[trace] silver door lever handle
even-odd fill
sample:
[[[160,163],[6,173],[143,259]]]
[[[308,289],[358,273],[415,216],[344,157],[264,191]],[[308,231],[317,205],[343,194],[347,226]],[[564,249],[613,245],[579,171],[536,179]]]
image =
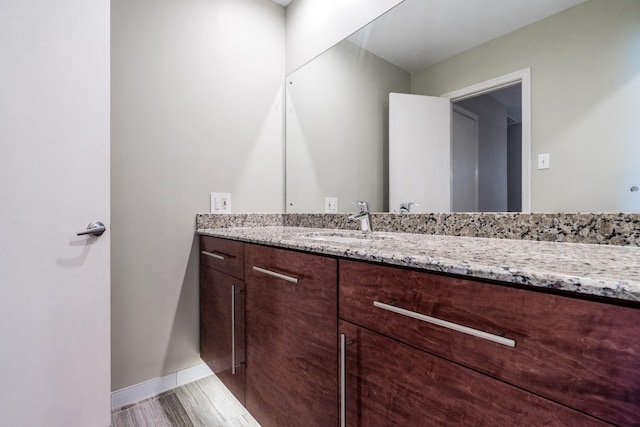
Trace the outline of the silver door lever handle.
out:
[[[94,221],[96,222],[93,222],[88,225],[86,230],[77,233],[78,236],[85,235],[90,235],[95,237],[99,237],[100,236],[106,231],[106,227],[103,223],[99,221]]]

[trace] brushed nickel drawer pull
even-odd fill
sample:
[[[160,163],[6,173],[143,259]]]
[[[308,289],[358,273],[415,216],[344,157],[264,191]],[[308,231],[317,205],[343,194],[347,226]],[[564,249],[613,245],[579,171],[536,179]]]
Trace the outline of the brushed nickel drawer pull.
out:
[[[461,325],[440,319],[411,311],[380,302],[374,301],[373,305],[376,307],[399,314],[446,328],[467,334],[490,341],[510,347],[515,347],[516,344],[515,340],[503,337]]]
[[[298,283],[299,279],[294,277],[289,276],[268,270],[260,267],[254,266],[253,265],[253,270],[258,272],[278,278],[294,283]]]
[[[200,252],[204,255],[220,260],[224,260],[226,259],[225,256],[220,255],[215,253],[204,251]]]
[[[236,303],[235,299],[236,291],[236,286],[231,284],[231,336],[232,338],[231,343],[232,355],[231,353],[232,358],[231,365],[232,371],[232,375],[236,375],[236,347],[235,332],[236,334],[235,325]]]
[[[346,338],[346,334],[340,334],[340,427],[346,427],[346,349],[347,345]]]

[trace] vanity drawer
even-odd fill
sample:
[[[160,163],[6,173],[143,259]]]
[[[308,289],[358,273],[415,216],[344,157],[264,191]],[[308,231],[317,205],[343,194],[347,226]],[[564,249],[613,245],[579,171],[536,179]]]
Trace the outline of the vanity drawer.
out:
[[[640,321],[640,310],[519,289],[459,278],[345,260],[341,260],[339,267],[339,317],[343,319],[409,344],[613,423],[624,425],[640,423],[640,335],[636,331]]]
[[[236,241],[206,236],[200,236],[200,263],[224,273],[242,280],[244,279],[244,243]]]

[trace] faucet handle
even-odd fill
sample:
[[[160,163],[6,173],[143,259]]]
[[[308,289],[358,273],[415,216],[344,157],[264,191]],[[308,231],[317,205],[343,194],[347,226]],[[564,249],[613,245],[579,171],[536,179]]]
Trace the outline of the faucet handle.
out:
[[[358,205],[361,213],[364,212],[369,212],[369,205],[367,201],[355,201],[351,203],[357,205]]]
[[[419,206],[419,204],[412,202],[406,202],[400,204],[400,213],[410,213],[411,209],[411,206]]]

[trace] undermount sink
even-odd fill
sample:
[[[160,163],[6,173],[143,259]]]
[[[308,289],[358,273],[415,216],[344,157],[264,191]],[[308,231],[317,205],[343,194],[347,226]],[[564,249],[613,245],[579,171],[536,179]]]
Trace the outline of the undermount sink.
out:
[[[351,244],[365,244],[372,243],[377,238],[370,234],[357,234],[354,232],[343,233],[335,232],[314,232],[312,233],[301,233],[294,236],[297,238],[307,240],[311,240],[319,242]]]
[[[357,237],[335,236],[315,236],[313,237],[309,237],[310,240],[323,241],[333,242],[340,243],[368,243],[372,241],[372,239],[368,239],[364,237]]]

